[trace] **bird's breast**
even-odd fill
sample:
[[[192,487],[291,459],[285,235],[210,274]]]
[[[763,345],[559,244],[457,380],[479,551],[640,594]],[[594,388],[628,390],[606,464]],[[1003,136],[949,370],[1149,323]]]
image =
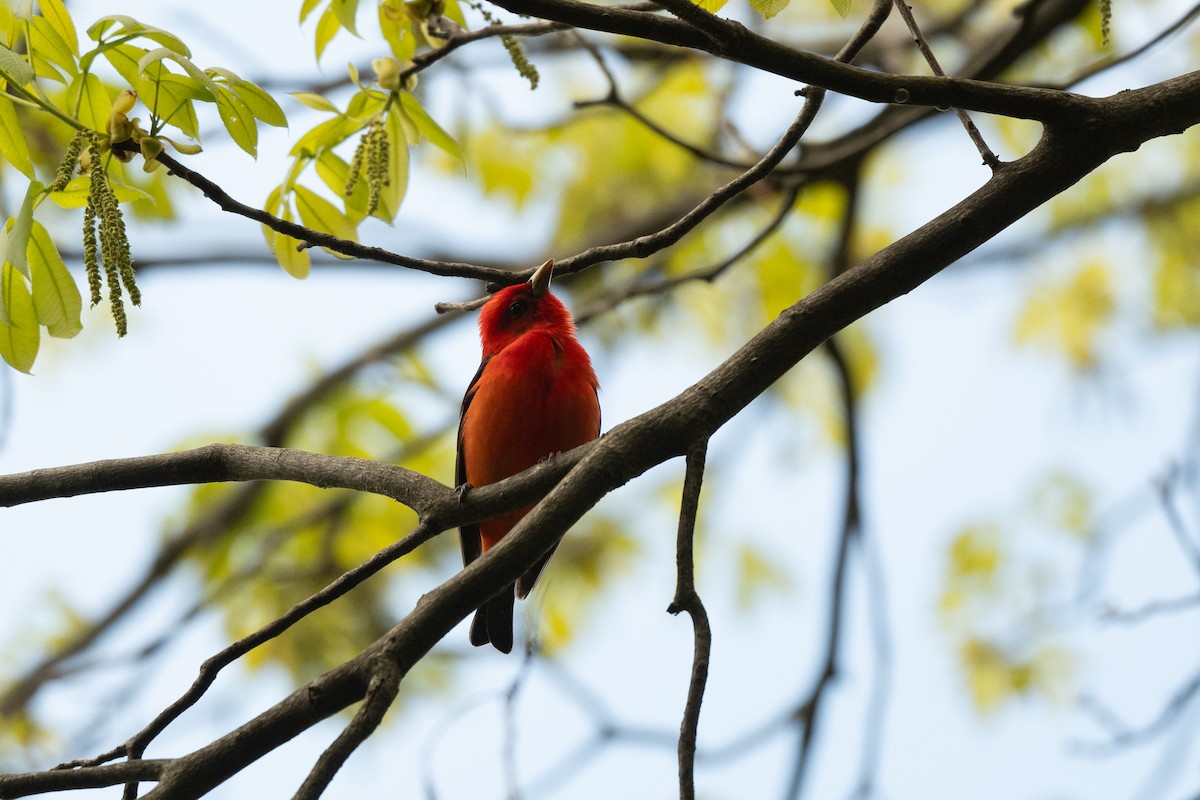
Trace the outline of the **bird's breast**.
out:
[[[553,453],[567,451],[598,436],[600,419],[596,380],[586,353],[573,338],[562,341],[548,334],[533,332],[526,334],[492,357],[475,385],[475,393],[463,419],[463,453],[467,481],[479,487],[523,471]]]

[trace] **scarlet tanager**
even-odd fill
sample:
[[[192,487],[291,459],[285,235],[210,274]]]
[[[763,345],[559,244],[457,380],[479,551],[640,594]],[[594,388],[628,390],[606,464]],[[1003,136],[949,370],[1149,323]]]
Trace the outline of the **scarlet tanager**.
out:
[[[575,337],[575,326],[570,312],[549,290],[554,261],[546,261],[526,283],[500,289],[483,306],[478,317],[483,359],[462,403],[458,435],[456,484],[481,487],[519,473],[549,456],[569,450],[598,437],[600,428],[599,386],[588,355]],[[514,597],[526,598],[552,553],[553,549],[514,583],[478,608],[470,628],[470,642],[477,646],[490,643],[503,653],[512,652]],[[464,567],[500,541],[533,506],[528,506],[503,516],[459,529]]]

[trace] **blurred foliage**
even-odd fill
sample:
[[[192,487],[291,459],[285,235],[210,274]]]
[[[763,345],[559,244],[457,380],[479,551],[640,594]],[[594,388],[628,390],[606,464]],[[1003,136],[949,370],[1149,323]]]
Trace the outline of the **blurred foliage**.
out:
[[[983,714],[995,713],[1014,699],[1038,695],[1061,703],[1073,689],[1077,658],[1070,643],[1068,621],[1062,616],[1073,588],[1063,578],[1083,557],[1094,523],[1090,490],[1075,476],[1062,472],[1051,472],[1037,481],[1024,501],[1001,520],[964,526],[953,538],[948,547],[938,608],[944,629],[951,642],[975,709]]]
[[[1099,358],[1099,341],[1115,311],[1116,301],[1109,269],[1104,263],[1085,263],[1071,276],[1062,282],[1043,284],[1035,288],[1017,324],[1016,341],[1022,344],[1031,343],[1051,352],[1062,353],[1075,368],[1083,370],[1095,367]]]

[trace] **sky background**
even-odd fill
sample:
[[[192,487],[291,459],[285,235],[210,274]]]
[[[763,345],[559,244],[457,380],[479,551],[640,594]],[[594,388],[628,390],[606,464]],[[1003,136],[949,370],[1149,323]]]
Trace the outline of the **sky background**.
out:
[[[1186,798],[1200,781],[1193,738],[1180,735],[1177,746],[1133,748],[1102,758],[1080,756],[1071,743],[1103,736],[1070,702],[1079,689],[1113,702],[1134,723],[1147,721],[1200,659],[1195,637],[1181,636],[1179,618],[1129,629],[1095,622],[1094,609],[1104,601],[1127,607],[1196,590],[1147,492],[1195,443],[1200,364],[1194,336],[1117,339],[1098,373],[1082,379],[1053,357],[1013,347],[1013,326],[1031,286],[1021,264],[1002,262],[957,266],[871,316],[866,326],[880,351],[881,375],[862,406],[866,529],[884,573],[893,658],[876,781],[885,798]],[[2,373],[9,423],[0,452],[0,473],[157,452],[255,428],[316,374],[426,314],[434,301],[468,296],[476,287],[390,269],[323,268],[301,283],[270,266],[152,270],[139,277],[145,306],[130,313],[130,336],[117,342],[104,308],[90,313],[78,340],[45,340],[33,377]],[[705,519],[715,536],[745,533],[796,571],[785,597],[738,615],[719,545],[702,555],[699,587],[713,616],[714,655],[701,725],[700,748],[719,748],[770,719],[809,690],[825,632],[826,588],[841,498],[841,455],[817,436],[781,470],[775,425],[786,419],[761,399],[714,437]],[[1019,532],[1022,558],[1065,597],[1075,595],[1083,566],[1075,549],[1037,540],[1020,511],[1041,478],[1058,470],[1078,475],[1099,499],[1099,520],[1115,520],[1102,590],[1063,611],[1078,669],[1071,697],[1020,700],[987,717],[975,713],[937,613],[948,542],[963,526],[995,518]],[[620,579],[561,667],[603,699],[615,721],[663,734],[668,745],[611,744],[551,795],[570,798],[667,797],[677,793],[673,744],[690,669],[691,625],[664,613],[673,591],[674,519],[652,508],[635,532],[646,553],[633,573]],[[47,588],[84,610],[106,608],[153,554],[163,522],[176,514],[188,490],[172,488],[94,496],[0,510],[0,657],[5,668],[31,656],[9,637],[48,610]],[[415,797],[430,773],[441,798],[504,797],[503,694],[521,668],[521,660],[480,649],[467,669],[469,692],[460,702],[420,698],[353,757],[327,797]],[[184,36],[202,66],[221,64],[247,75],[311,76],[311,25],[277,24],[256,4],[215,2],[193,9],[127,0],[118,7],[90,1],[71,4],[80,30],[101,14],[119,10]],[[853,790],[862,757],[863,723],[874,674],[863,573],[852,578],[843,673],[825,710],[807,797],[839,798]],[[987,178],[966,138],[946,120],[933,135],[923,127],[891,169],[910,184],[902,210],[869,193],[867,208],[902,232],[948,206]],[[673,396],[729,355],[706,343],[659,340],[655,348],[597,357],[606,429]],[[547,667],[539,666],[522,694],[517,718],[520,776],[529,781],[590,734],[589,720]],[[189,684],[200,661],[225,645],[220,623],[206,617],[165,654],[140,696],[115,709],[88,744],[98,753],[125,738]],[[232,670],[147,755],[182,753],[270,706],[287,690],[283,675]],[[703,797],[780,796],[796,737],[787,729],[743,757],[697,767]],[[213,797],[288,797],[337,730],[336,720],[317,727],[241,774]],[[241,200],[258,203],[283,172],[273,155],[288,134],[264,129],[257,163],[227,145],[210,146],[194,165]],[[402,252],[438,237],[437,207],[463,198],[418,169],[397,227],[364,227],[363,240]],[[464,388],[479,358],[475,330],[466,320],[437,335],[429,359],[448,392]],[[258,226],[189,197],[179,206],[230,249],[262,248]],[[188,605],[188,587],[165,590],[106,645],[115,654]],[[523,256],[528,246],[511,235],[515,223],[546,226],[534,208],[521,218],[481,212],[470,227],[481,251],[497,246]],[[66,687],[47,694],[39,708],[52,718],[74,719],[92,703],[90,689]],[[134,255],[171,254],[178,231],[136,229]],[[325,77],[369,53],[342,35],[323,60]],[[1136,259],[1138,241],[1116,228],[1089,245]],[[1146,302],[1145,283],[1122,285],[1124,304]],[[294,133],[306,129],[298,104],[284,101]],[[783,117],[761,121],[764,139],[782,127]],[[1035,257],[1049,275],[1054,269],[1052,249]],[[792,88],[764,81],[765,99]],[[645,477],[683,472],[677,460]],[[1100,95],[1123,86],[1099,83],[1084,90]],[[629,502],[629,487],[604,502]]]

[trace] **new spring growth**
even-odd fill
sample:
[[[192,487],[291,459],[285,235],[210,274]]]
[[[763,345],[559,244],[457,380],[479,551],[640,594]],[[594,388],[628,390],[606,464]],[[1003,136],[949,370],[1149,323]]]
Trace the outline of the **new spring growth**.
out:
[[[75,138],[81,140],[76,156],[67,163],[85,165],[90,178],[89,191],[84,215],[83,238],[84,265],[89,284],[91,304],[96,305],[102,298],[102,267],[109,294],[110,305],[119,338],[127,334],[127,319],[122,292],[123,287],[134,305],[140,305],[140,293],[136,285],[130,247],[122,214],[114,191],[109,181],[101,151],[100,136],[93,131],[85,131]],[[63,171],[62,166],[56,179],[56,187]],[[125,114],[114,107],[114,114]],[[110,117],[110,132],[115,127]],[[76,144],[74,139],[67,155]],[[74,171],[72,165],[66,172]]]
[[[143,170],[148,173],[154,171],[161,165],[157,158],[164,150],[164,142],[171,144],[180,154],[191,155],[199,153],[202,148],[197,144],[182,144],[162,135],[154,136],[141,127],[139,118],[129,119],[127,115],[135,106],[137,99],[137,92],[126,89],[121,92],[114,103],[108,123],[108,134],[109,146],[131,141],[138,145],[138,149],[143,157]],[[113,148],[114,155],[123,162],[131,161],[135,151],[129,148]]]
[[[365,176],[368,191],[367,216],[374,214],[379,207],[383,188],[389,185],[390,152],[387,132],[381,117],[376,117],[369,125],[359,141],[351,162],[344,194],[349,197],[356,187],[361,174]]]
[[[535,90],[540,80],[540,76],[535,66],[530,62],[521,45],[515,36],[505,33],[499,37],[509,56],[512,63],[522,77],[529,81],[531,90]],[[482,14],[486,21],[493,26],[498,26],[502,23],[493,13],[481,4],[471,2],[470,5]]]

